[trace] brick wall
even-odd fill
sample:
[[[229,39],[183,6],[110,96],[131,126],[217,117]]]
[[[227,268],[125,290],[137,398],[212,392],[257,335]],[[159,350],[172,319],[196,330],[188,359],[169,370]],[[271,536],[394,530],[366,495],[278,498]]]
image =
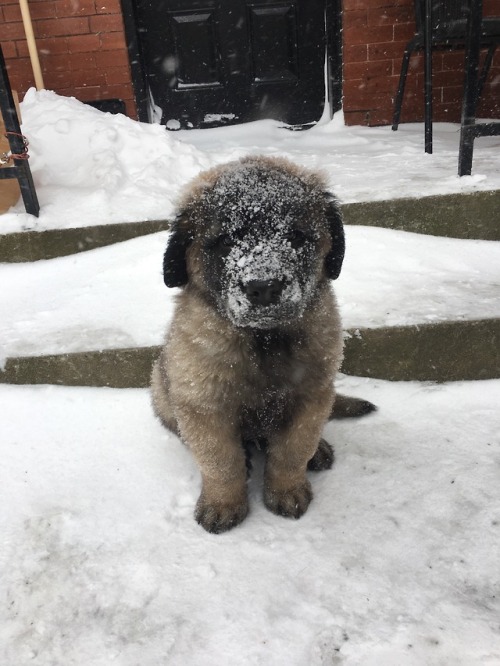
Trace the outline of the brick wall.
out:
[[[413,37],[415,29],[413,0],[344,0],[343,29],[344,95],[343,104],[346,124],[386,125],[392,123],[392,104],[397,89],[403,53],[407,42]],[[463,82],[464,54],[463,50],[449,52],[437,51],[433,58],[433,120],[456,122],[460,121]],[[406,85],[401,122],[422,121],[424,112],[423,53],[412,56]],[[500,48],[496,53],[478,110],[479,117],[500,118]],[[484,15],[500,15],[500,0],[484,0]]]
[[[123,26],[120,0],[30,0],[29,4],[45,87],[62,95],[73,96],[82,101],[120,98],[126,102],[128,116],[135,117],[136,113]],[[12,87],[18,91],[21,97],[34,83],[18,0],[0,0],[1,43]]]
[[[120,0],[30,0],[30,8],[46,87],[60,94],[73,96],[83,101],[121,97],[126,103],[128,116],[136,117],[127,51],[124,34]],[[343,28],[344,96],[343,104],[346,123],[376,125],[392,123],[392,104],[397,87],[403,51],[415,30],[413,0],[344,0]],[[12,85],[22,95],[34,83],[18,0],[0,0],[1,41]],[[460,118],[464,56],[463,51],[434,53],[434,120],[457,122]],[[401,122],[423,120],[423,58],[421,53],[411,59]],[[496,53],[491,72],[480,103],[479,116],[500,118],[500,48]],[[485,14],[500,15],[500,0],[484,0]]]

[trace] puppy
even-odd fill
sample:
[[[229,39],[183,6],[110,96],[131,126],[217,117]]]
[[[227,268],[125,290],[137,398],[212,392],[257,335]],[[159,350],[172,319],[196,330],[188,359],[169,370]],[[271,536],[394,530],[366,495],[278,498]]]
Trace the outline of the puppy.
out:
[[[195,509],[195,519],[209,532],[220,533],[240,523],[248,513],[245,450],[251,441],[265,446],[264,502],[268,509],[279,515],[297,518],[304,514],[313,496],[306,469],[321,470],[332,467],[333,450],[320,436],[329,417],[360,415],[374,408],[369,402],[341,396],[337,415],[334,410],[334,380],[342,359],[343,342],[340,318],[329,282],[339,276],[344,254],[344,232],[339,208],[321,176],[277,158],[249,157],[211,169],[197,177],[183,195],[164,257],[164,279],[167,287],[182,287],[166,342],[152,372],[152,395],[154,410],[164,425],[187,443],[200,468],[203,486]]]

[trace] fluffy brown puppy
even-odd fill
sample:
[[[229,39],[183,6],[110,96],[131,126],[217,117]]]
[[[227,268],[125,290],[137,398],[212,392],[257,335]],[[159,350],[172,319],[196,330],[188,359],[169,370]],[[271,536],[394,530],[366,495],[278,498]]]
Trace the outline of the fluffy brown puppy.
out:
[[[153,409],[167,428],[180,436],[194,454],[202,475],[202,489],[195,511],[196,520],[209,532],[223,532],[242,522],[248,511],[245,447],[252,440],[265,445],[264,503],[275,514],[298,518],[307,510],[313,494],[305,471],[328,469],[333,461],[333,450],[321,437],[323,426],[334,413],[334,378],[342,360],[342,327],[329,281],[339,276],[344,254],[344,232],[337,202],[327,191],[322,177],[278,158],[250,157],[209,170],[195,179],[183,196],[164,257],[164,280],[168,287],[182,287],[166,342],[152,373]],[[369,402],[341,397],[338,416],[358,415],[374,408]]]

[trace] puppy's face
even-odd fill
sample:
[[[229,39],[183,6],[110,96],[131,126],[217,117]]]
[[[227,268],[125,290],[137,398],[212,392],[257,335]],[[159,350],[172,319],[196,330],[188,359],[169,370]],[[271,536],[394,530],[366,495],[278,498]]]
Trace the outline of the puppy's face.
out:
[[[320,283],[330,277],[327,257],[332,254],[332,244],[337,243],[337,252],[343,256],[343,237],[338,210],[334,207],[337,238],[332,239],[331,216],[333,203],[322,189],[300,178],[295,172],[284,167],[277,168],[273,161],[260,158],[229,165],[221,170],[209,187],[205,187],[184,212],[184,226],[192,236],[186,246],[187,259],[185,279],[191,281],[235,326],[262,329],[276,328],[300,318],[314,297]]]

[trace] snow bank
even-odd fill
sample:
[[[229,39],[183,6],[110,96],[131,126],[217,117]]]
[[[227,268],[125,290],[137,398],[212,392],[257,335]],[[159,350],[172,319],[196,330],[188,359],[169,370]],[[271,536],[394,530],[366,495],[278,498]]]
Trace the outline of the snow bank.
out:
[[[21,223],[24,228],[38,229],[78,227],[90,225],[165,218],[171,215],[178,189],[201,170],[210,166],[211,161],[195,148],[177,140],[161,126],[139,123],[124,116],[103,113],[72,98],[61,97],[52,92],[30,89],[22,103],[23,131],[29,139],[30,163],[41,207],[40,220],[21,213],[25,209],[20,201],[16,208],[20,216],[9,214],[1,217],[1,229],[4,233],[15,230]]]
[[[199,475],[187,450],[154,420],[146,391],[72,388],[0,386],[1,506],[0,662],[5,665],[126,666],[215,666],[254,665],[433,666],[494,666],[500,662],[499,600],[500,571],[499,380],[436,386],[344,378],[341,388],[377,402],[380,411],[364,419],[327,425],[325,436],[336,445],[336,464],[331,471],[311,475],[315,497],[306,515],[297,522],[268,513],[261,500],[262,465],[258,460],[249,486],[251,513],[241,526],[221,536],[208,535],[191,517],[199,489]]]

